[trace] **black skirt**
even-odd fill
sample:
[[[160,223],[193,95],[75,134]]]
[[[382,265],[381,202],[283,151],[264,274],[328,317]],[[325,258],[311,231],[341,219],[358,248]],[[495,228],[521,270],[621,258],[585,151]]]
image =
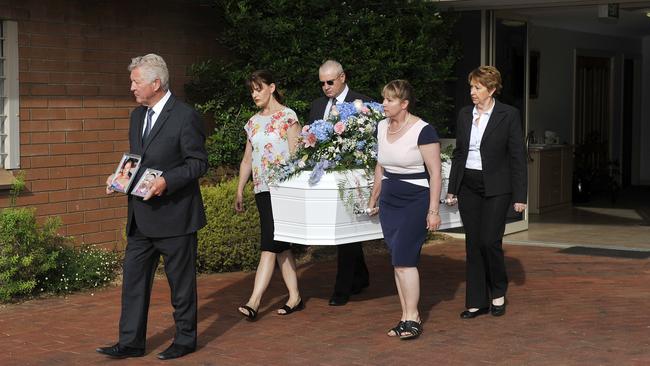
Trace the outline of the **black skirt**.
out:
[[[274,240],[274,225],[270,192],[261,192],[254,195],[259,214],[260,222],[261,244],[261,250],[276,253],[280,253],[291,248],[289,243]]]

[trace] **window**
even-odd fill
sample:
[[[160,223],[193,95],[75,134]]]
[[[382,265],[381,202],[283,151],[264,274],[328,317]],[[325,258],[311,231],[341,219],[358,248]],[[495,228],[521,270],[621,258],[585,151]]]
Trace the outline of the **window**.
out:
[[[19,110],[18,69],[18,57],[17,24],[15,21],[0,21],[0,168],[9,169],[15,169],[19,168]]]

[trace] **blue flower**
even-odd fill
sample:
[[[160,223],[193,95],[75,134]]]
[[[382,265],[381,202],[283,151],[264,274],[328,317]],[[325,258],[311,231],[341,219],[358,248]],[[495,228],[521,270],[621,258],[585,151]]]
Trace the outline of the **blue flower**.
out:
[[[356,109],[352,103],[340,103],[342,104],[337,104],[337,108],[339,112],[339,118],[343,123],[347,123],[348,119],[352,116],[356,115],[357,114],[357,110]]]
[[[317,163],[313,169],[311,176],[310,174],[309,183],[310,185],[314,185],[318,183],[324,173],[324,170],[328,168],[329,166],[329,161],[328,161],[324,159]]]
[[[372,110],[376,111],[383,114],[383,106],[381,103],[373,102],[366,102],[365,105]]]
[[[354,103],[341,103],[336,106],[336,113],[332,113],[329,119],[325,120],[321,119],[314,121],[311,125],[304,127],[299,139],[298,147],[294,155],[285,161],[282,166],[271,167],[275,172],[274,177],[276,182],[284,181],[296,173],[306,170],[312,170],[309,180],[310,185],[316,184],[327,171],[355,169],[363,169],[371,176],[376,163],[377,151],[376,138],[374,134],[378,122],[384,119],[383,107],[380,103],[355,101]],[[334,133],[334,126],[337,122],[345,125],[345,129],[338,134]]]
[[[313,133],[316,137],[319,142],[327,141],[330,135],[331,136],[333,132],[333,123],[320,119],[315,121],[310,125],[309,132]]]

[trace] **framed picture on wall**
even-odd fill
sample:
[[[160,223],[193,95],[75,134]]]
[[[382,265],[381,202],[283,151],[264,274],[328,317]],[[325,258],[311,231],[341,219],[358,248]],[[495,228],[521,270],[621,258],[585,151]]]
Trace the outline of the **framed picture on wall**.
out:
[[[539,94],[539,83],[540,61],[540,52],[538,51],[531,50],[529,54],[529,98],[533,99],[538,98]]]

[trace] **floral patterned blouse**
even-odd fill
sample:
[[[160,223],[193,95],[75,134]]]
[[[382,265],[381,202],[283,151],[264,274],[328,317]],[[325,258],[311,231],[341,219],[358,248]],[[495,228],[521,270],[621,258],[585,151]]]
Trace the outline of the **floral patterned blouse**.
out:
[[[284,163],[289,156],[289,147],[287,133],[290,126],[298,122],[297,114],[291,109],[286,107],[285,108],[271,115],[264,116],[258,113],[251,117],[244,127],[248,139],[252,146],[252,174],[255,193],[269,191],[266,176],[268,169],[271,165],[276,165]]]

